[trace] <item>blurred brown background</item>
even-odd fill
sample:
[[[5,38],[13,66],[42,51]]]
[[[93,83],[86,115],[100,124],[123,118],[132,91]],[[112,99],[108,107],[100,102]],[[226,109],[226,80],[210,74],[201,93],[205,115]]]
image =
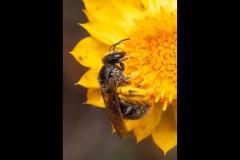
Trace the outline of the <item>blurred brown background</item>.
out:
[[[80,78],[87,69],[80,65],[69,53],[81,39],[88,36],[88,33],[77,24],[87,22],[86,16],[83,14],[82,10],[84,7],[82,0],[63,0],[63,160],[163,160],[176,160],[176,147],[169,152],[165,158],[162,152],[156,146],[150,137],[137,144],[134,139],[127,139],[123,141],[115,134],[111,134],[111,125],[105,110],[88,105],[83,105],[86,99],[86,89],[80,86],[76,86],[74,85]]]

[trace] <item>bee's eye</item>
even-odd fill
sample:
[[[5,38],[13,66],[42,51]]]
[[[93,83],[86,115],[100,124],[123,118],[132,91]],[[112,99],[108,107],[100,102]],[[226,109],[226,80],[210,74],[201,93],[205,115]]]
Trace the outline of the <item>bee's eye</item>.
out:
[[[119,54],[115,54],[114,57],[115,58],[122,58],[122,55],[118,53]]]

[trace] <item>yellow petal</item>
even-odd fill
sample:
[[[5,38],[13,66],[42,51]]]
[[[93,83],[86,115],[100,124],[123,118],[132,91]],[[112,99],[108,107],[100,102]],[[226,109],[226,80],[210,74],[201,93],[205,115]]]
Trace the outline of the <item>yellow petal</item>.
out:
[[[149,136],[155,129],[159,124],[162,114],[163,111],[162,106],[160,103],[158,103],[153,106],[150,107],[152,107],[152,111],[151,109],[150,112],[141,119],[137,120],[126,120],[125,125],[126,123],[126,126],[129,131],[133,130],[133,134],[134,134],[137,141],[138,142],[139,142]]]
[[[95,23],[91,23],[79,24],[83,27],[95,38],[102,42],[106,44],[111,45],[118,42],[119,41],[123,39],[128,38],[127,33],[126,31],[128,26],[125,28],[120,27],[115,24],[113,23],[115,22],[110,23],[94,22]]]
[[[171,107],[167,107],[169,108],[164,112],[163,113],[162,118],[160,122],[160,123],[156,129],[152,134],[152,136],[153,140],[158,147],[162,149],[165,155],[171,149],[177,145],[177,127],[174,118],[173,112]]]
[[[160,6],[166,9],[167,10],[171,11],[172,10],[176,10],[177,8],[177,0],[153,0],[153,2],[155,6],[156,9],[159,9]]]
[[[111,2],[112,1],[106,0],[83,0],[84,2],[85,7],[88,13],[89,13],[97,19],[103,21],[121,21],[122,17],[122,16],[119,10],[117,10]]]
[[[130,25],[129,24],[126,20],[123,19],[125,18],[118,19],[120,20],[116,20],[112,21],[114,20],[108,18],[108,17],[103,18],[100,16],[97,15],[99,14],[95,14],[91,12],[90,12],[87,10],[83,10],[83,11],[87,17],[90,23],[107,24],[105,23],[112,25],[110,26],[114,26],[116,28],[118,27],[123,28],[127,28],[125,27]]]
[[[142,0],[142,2],[147,9],[151,11],[156,12],[158,11],[160,6],[161,6],[166,9],[168,10],[177,9],[177,0]]]
[[[102,65],[102,58],[108,51],[109,46],[106,45],[92,37],[88,37],[86,38],[85,38],[78,43],[73,50],[73,51],[70,52],[81,65],[91,68],[100,68]]]
[[[153,0],[142,0],[142,2],[144,6],[146,9],[151,11],[156,12],[155,3],[154,5]]]
[[[133,0],[125,2],[130,4],[139,10],[143,12],[145,9],[141,0]]]
[[[77,85],[81,85],[85,87],[86,88],[99,88],[99,84],[97,80],[97,78],[100,68],[98,69],[92,68],[88,70],[81,78],[76,84]]]
[[[88,104],[98,107],[105,108],[104,102],[102,98],[101,93],[99,89],[93,89],[89,88],[87,92],[87,101],[84,103]]]
[[[136,19],[142,16],[143,15],[141,10],[135,6],[131,4],[130,4],[128,0],[122,0],[120,1],[116,0],[112,0],[112,2],[116,9],[117,8],[121,13],[121,14],[126,21],[128,21],[129,25],[133,24],[134,23],[133,19]],[[129,29],[132,26],[128,26]]]
[[[99,40],[106,44],[111,45],[121,40],[122,39],[127,38],[126,33],[126,31],[129,26],[122,16],[121,12],[117,9],[114,6],[111,2],[111,1],[104,0],[98,1],[100,0],[84,0],[84,5],[85,3],[86,10],[84,11],[87,16],[89,20],[89,23],[83,24],[79,24],[83,27],[94,37]]]

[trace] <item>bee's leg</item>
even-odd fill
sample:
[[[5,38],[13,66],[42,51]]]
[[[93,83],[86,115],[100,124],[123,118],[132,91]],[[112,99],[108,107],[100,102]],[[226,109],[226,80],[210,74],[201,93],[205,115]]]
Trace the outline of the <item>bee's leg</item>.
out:
[[[125,66],[121,61],[120,63],[121,68],[124,72],[125,68]]]
[[[147,95],[147,91],[139,88],[128,86],[121,86],[117,88],[118,93],[120,93],[127,96],[145,96]]]
[[[119,60],[120,63],[128,59],[129,57],[130,56],[125,56]]]
[[[125,66],[122,62],[128,59],[130,57],[126,56],[122,58],[119,60],[119,62],[121,67],[123,71],[125,70]]]

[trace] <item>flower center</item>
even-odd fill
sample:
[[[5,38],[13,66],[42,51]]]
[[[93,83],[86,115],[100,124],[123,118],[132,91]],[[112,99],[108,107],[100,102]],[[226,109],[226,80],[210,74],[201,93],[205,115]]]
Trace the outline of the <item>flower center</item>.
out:
[[[126,53],[129,58],[125,62],[125,74],[131,77],[131,83],[135,86],[142,89],[146,90],[147,94],[144,100],[155,103],[159,102],[159,101],[163,103],[163,110],[167,109],[168,104],[175,103],[177,99],[177,33],[177,21],[176,12],[167,12],[162,7],[158,13],[148,13],[141,19],[134,21],[136,22],[129,34],[130,40],[125,42],[124,43],[124,49]]]

